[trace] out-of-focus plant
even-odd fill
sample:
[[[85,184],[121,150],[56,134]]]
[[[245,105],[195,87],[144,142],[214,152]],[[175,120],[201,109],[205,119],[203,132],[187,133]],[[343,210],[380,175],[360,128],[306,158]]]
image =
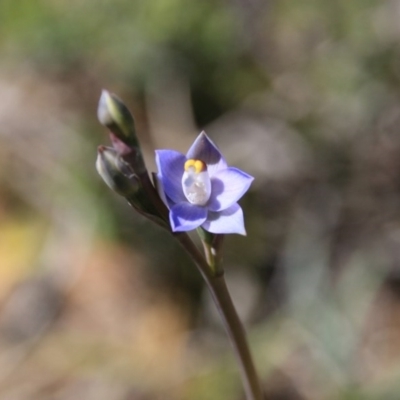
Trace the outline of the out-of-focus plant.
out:
[[[225,159],[215,145],[204,132],[200,134],[185,156],[173,150],[157,150],[156,156],[159,173],[153,175],[151,180],[145,164],[135,130],[134,120],[123,102],[114,95],[103,90],[98,107],[98,117],[101,123],[109,129],[113,148],[99,146],[96,166],[98,172],[109,187],[124,198],[139,212],[169,231],[179,242],[192,258],[206,282],[223,321],[239,363],[246,395],[248,400],[262,400],[262,391],[250,352],[243,327],[238,316],[225,283],[222,265],[222,240],[224,234],[234,233],[245,234],[243,212],[237,202],[249,188],[253,178],[241,170],[227,166]],[[198,249],[186,232],[197,229],[204,248],[204,256]]]

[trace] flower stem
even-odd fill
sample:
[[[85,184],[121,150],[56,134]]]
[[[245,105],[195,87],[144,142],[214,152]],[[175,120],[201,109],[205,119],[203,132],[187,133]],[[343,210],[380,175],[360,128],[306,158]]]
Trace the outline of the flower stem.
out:
[[[222,319],[223,323],[232,345],[239,365],[247,400],[263,400],[263,395],[247,341],[245,332],[237,313],[227,288],[223,274],[214,275],[203,256],[187,234],[183,233],[173,234],[190,255],[191,255],[206,283]]]
[[[224,235],[218,234],[213,234],[205,230],[201,227],[197,228],[197,232],[202,242],[205,256],[208,265],[211,269],[212,274],[215,276],[219,275],[223,275],[222,260],[222,247]]]
[[[231,341],[239,363],[246,394],[249,400],[260,400],[263,398],[262,391],[246,338],[246,334],[243,326],[239,318],[231,298],[223,275],[212,277],[210,290],[219,312],[222,318],[229,337]]]

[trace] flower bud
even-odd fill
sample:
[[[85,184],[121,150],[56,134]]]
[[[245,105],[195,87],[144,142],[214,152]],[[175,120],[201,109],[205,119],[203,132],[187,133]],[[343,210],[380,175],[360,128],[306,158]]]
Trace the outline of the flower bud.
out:
[[[103,90],[98,104],[97,115],[101,124],[105,126],[117,137],[125,144],[131,147],[139,147],[138,141],[136,137],[136,133],[134,120],[130,112],[123,102],[115,95]]]
[[[98,151],[98,155],[96,163],[96,169],[105,182],[113,191],[126,198],[130,205],[134,208],[141,214],[155,222],[162,227],[169,229],[169,225],[161,218],[159,213],[149,198],[148,194],[144,189],[139,179],[132,172],[130,165],[126,163],[114,148],[99,146]]]
[[[112,148],[103,146],[99,146],[98,151],[98,155],[96,163],[96,169],[107,185],[114,191],[122,196],[127,197],[135,195],[140,188],[140,182],[131,172],[128,165],[121,159],[116,151]]]

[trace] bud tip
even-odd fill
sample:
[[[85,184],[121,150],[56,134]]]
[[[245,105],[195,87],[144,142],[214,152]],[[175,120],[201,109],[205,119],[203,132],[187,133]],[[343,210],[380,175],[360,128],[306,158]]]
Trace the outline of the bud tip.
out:
[[[97,111],[97,117],[101,124],[106,125],[112,122],[112,116],[110,115],[109,106],[109,101],[111,97],[110,93],[107,90],[103,89],[99,100]]]

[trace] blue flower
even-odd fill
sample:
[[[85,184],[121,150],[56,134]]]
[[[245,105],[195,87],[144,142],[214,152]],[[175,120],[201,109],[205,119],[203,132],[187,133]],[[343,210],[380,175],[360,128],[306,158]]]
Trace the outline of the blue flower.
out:
[[[243,196],[250,186],[254,178],[239,169],[228,166],[223,156],[215,145],[203,131],[197,138],[187,153],[186,156],[174,150],[156,150],[156,161],[158,169],[157,180],[160,195],[170,211],[169,215],[171,227],[174,232],[187,231],[201,227],[214,234],[227,234],[231,233],[246,234],[242,210],[237,201]]]

